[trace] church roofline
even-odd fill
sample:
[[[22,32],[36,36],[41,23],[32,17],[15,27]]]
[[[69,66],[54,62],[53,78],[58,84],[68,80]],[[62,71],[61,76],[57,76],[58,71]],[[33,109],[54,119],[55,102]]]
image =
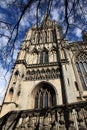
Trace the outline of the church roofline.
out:
[[[51,24],[52,25],[48,27],[50,27],[54,25],[55,25],[59,28],[61,29],[61,26],[59,26],[56,20],[52,20],[48,11],[46,11],[44,16],[39,27],[36,22],[31,28],[33,31],[34,29],[38,30],[42,28],[43,28],[43,27],[46,23],[48,20]],[[44,29],[45,29],[45,28],[44,27]]]

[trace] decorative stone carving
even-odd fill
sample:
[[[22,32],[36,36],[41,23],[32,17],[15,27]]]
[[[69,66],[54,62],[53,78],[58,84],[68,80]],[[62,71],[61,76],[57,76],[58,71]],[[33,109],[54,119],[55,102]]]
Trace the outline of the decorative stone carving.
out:
[[[71,109],[65,109],[65,108],[63,105],[62,107],[58,108],[60,107],[52,108],[51,111],[47,109],[44,111],[40,110],[42,111],[36,111],[32,110],[32,112],[30,111],[22,111],[21,115],[19,117],[19,114],[17,112],[13,113],[10,114],[10,118],[9,118],[5,117],[2,119],[2,123],[0,123],[0,129],[3,130],[14,130],[12,129],[17,130],[67,130],[67,129],[70,130],[77,130],[76,121],[75,117],[73,121],[73,114],[72,116],[73,107],[71,111]],[[87,113],[87,110],[82,108],[83,109],[78,109],[76,108],[77,113],[76,115],[77,119],[78,123],[77,121],[78,129],[81,130],[87,130],[86,126],[85,122],[86,123],[85,117],[83,112]],[[69,116],[67,116],[67,121],[68,125],[67,126],[68,128],[66,129],[66,124],[65,126],[66,120],[64,116],[64,113],[66,113],[66,111]],[[84,104],[83,108],[85,106]],[[5,120],[7,118],[6,122]],[[84,119],[83,117],[84,115]],[[82,121],[81,119],[82,117]],[[59,117],[56,117],[57,116]]]
[[[46,79],[52,79],[60,77],[59,76],[59,72],[58,68],[54,69],[53,67],[52,69],[48,69],[44,70],[45,69],[39,70],[37,70],[27,71],[25,80],[26,79],[27,80],[33,80]]]
[[[48,117],[45,117],[44,119],[43,126],[45,129],[46,130],[50,130],[50,123]]]
[[[65,122],[64,119],[64,115],[62,114],[61,113],[59,122],[62,126]]]
[[[87,128],[81,125],[79,125],[79,130],[87,130]]]
[[[73,123],[71,125],[70,123],[69,130],[76,130],[76,129]]]
[[[29,122],[26,123],[26,129],[29,130],[34,130],[33,122],[31,118],[30,118]]]
[[[72,112],[70,110],[69,112],[69,120],[70,124],[73,124],[74,123],[73,118]]]

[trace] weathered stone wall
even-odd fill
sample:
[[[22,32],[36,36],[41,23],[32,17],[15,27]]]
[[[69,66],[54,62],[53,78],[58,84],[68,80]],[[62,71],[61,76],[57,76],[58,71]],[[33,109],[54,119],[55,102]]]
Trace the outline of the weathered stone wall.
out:
[[[87,102],[79,102],[81,103],[76,103],[65,106],[66,105],[60,105],[53,108],[44,109],[40,110],[32,110],[14,111],[10,112],[0,119],[0,129],[5,130],[37,130],[69,130],[87,130]]]

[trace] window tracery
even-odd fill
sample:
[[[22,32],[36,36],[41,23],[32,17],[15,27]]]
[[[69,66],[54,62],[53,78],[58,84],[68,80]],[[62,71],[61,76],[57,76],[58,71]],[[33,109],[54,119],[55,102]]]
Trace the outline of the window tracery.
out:
[[[41,63],[48,63],[49,59],[48,54],[48,50],[45,48],[44,47],[42,51],[40,51],[39,57],[37,58],[39,58],[38,62]]]
[[[39,69],[37,70],[30,70],[32,71],[28,70],[26,73],[26,78],[24,79],[29,80],[34,80],[47,79],[51,79],[58,78],[60,76],[59,69],[60,68],[54,68],[50,69],[49,68],[40,70]]]
[[[47,107],[48,107],[48,92],[46,92],[45,95],[45,101],[44,106]]]
[[[50,42],[53,42],[53,30],[50,30]]]
[[[38,51],[36,47],[34,47],[32,51],[32,53],[38,54]]]
[[[87,90],[87,54],[83,53],[82,53],[76,57],[76,65],[80,78],[82,84],[83,90]]]
[[[43,42],[46,43],[46,31],[43,31]]]
[[[56,105],[56,99],[55,92],[53,88],[50,87],[52,86],[47,85],[49,84],[44,83],[42,84],[41,85],[38,89],[38,90],[35,95],[35,108],[38,109],[51,107],[55,105]]]
[[[39,96],[38,92],[35,96],[35,108],[38,108],[38,102]]]
[[[50,62],[57,62],[57,56],[56,47],[53,45],[50,50],[50,54],[51,58],[50,57]]]

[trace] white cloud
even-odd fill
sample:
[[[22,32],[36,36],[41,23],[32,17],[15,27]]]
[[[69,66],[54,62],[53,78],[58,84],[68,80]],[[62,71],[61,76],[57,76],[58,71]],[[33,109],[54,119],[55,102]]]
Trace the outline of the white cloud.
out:
[[[20,26],[20,30],[21,30],[27,26],[29,26],[30,25],[28,19],[27,15],[26,15],[21,19]]]
[[[19,50],[14,50],[13,59],[16,60]]]
[[[6,8],[7,8],[8,4],[10,4],[14,1],[12,0],[0,0],[0,3],[1,7]]]
[[[70,18],[69,16],[69,20],[68,18],[70,24],[73,24],[74,23],[74,19],[72,15]]]
[[[7,44],[8,38],[4,37],[1,37],[0,40],[0,48],[5,46]]]
[[[82,35],[82,30],[78,28],[77,27],[74,31],[75,34],[79,39]]]
[[[58,21],[60,16],[57,9],[54,9],[51,11],[52,19]]]
[[[1,13],[0,14],[0,18],[1,20],[6,18],[5,14]]]
[[[4,97],[5,92],[6,90],[6,82],[4,78],[0,77],[0,104],[1,104]]]
[[[1,22],[0,23],[0,48],[5,46],[6,45],[8,41],[8,37],[10,36],[10,33],[8,28],[6,24]],[[5,20],[1,20],[4,18],[5,19],[5,17],[3,14],[0,14],[0,17],[1,21],[5,21]]]
[[[25,13],[25,14],[22,18],[20,24],[20,30],[25,29],[25,27],[30,27],[31,23],[34,24],[36,19],[35,20],[36,16],[36,5],[34,3],[29,10],[29,11]]]
[[[1,64],[0,65],[0,104],[1,104],[6,90],[6,87],[8,83],[11,73],[8,71],[8,73],[7,70],[3,68]],[[6,71],[7,73],[6,75]]]

